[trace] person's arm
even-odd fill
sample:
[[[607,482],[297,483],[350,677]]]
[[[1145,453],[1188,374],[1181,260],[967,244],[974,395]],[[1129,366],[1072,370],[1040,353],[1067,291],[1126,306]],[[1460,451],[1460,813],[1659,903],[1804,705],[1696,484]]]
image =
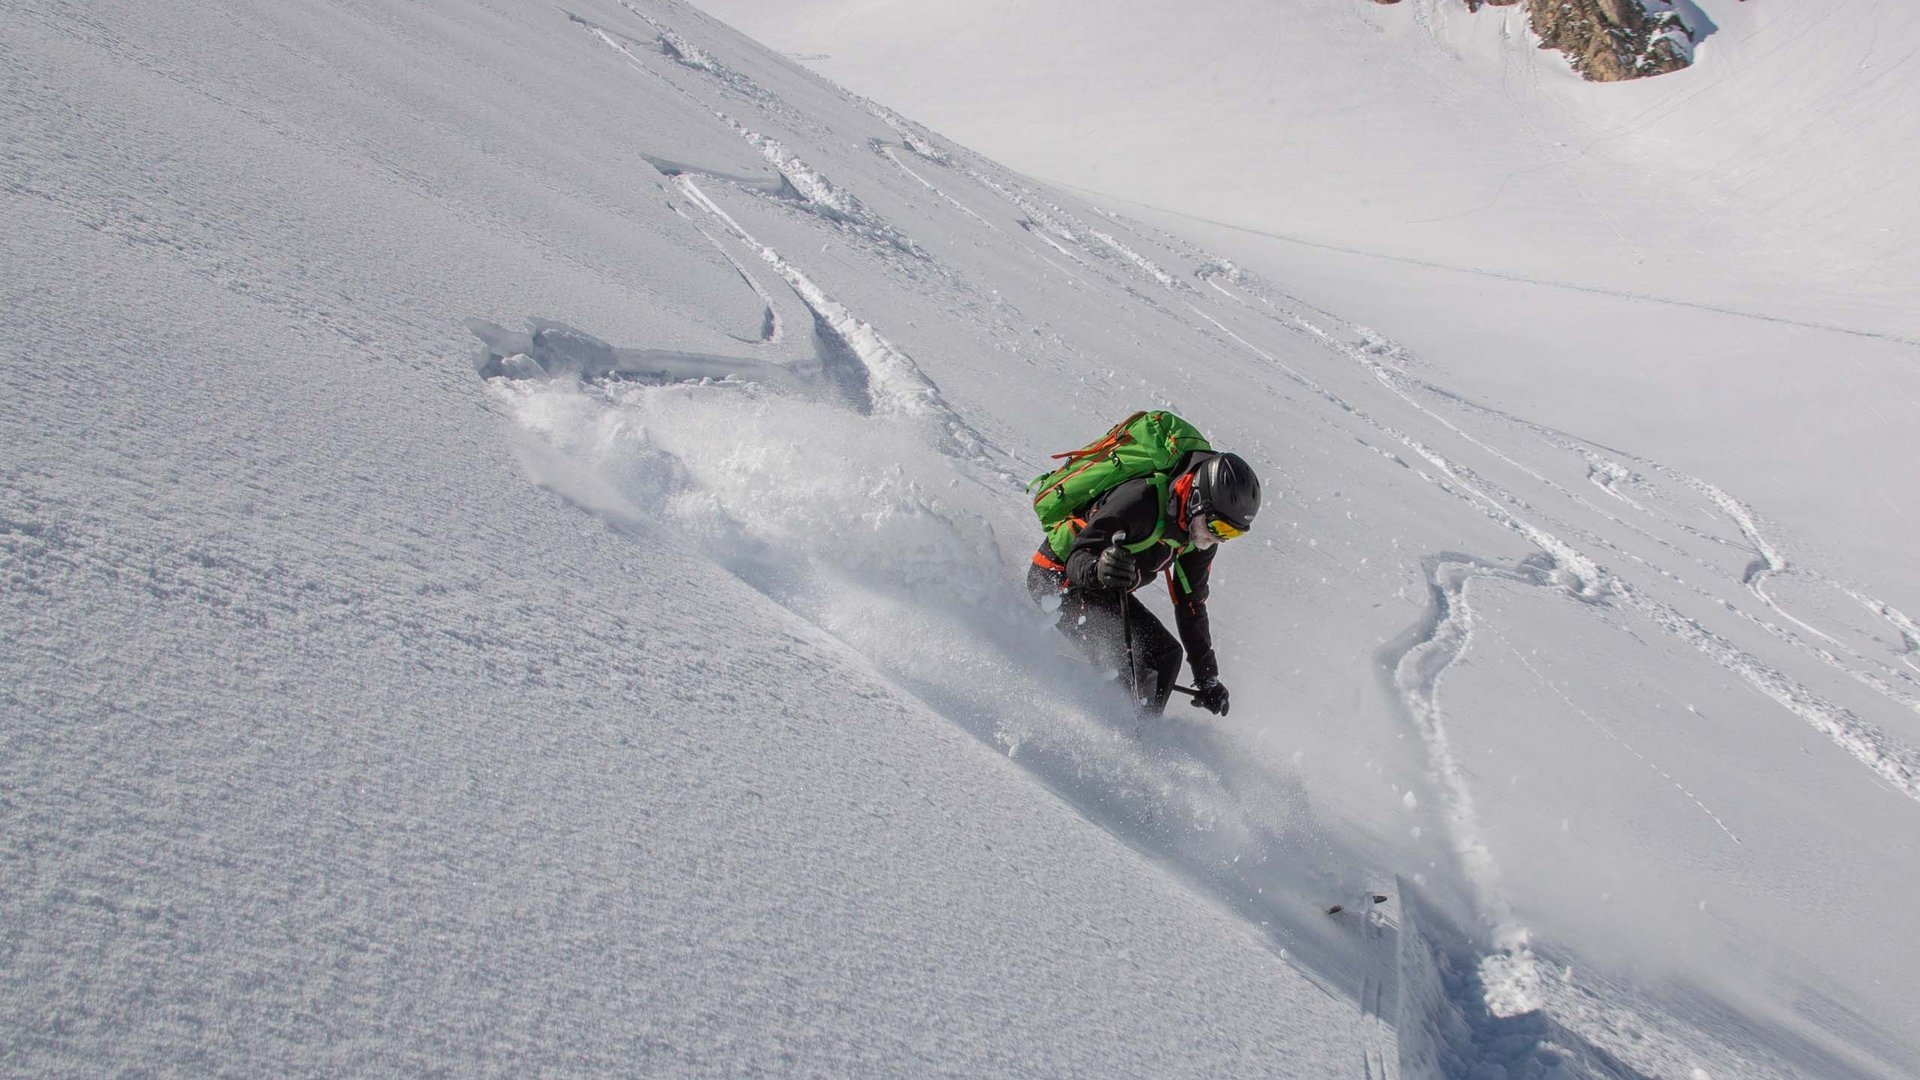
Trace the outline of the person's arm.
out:
[[[1096,566],[1102,553],[1112,545],[1115,535],[1124,531],[1131,543],[1146,540],[1159,518],[1158,488],[1148,480],[1135,479],[1117,486],[1093,506],[1085,526],[1078,533],[1066,559],[1068,583],[1074,587],[1086,589],[1103,589],[1096,576]],[[1128,587],[1128,592],[1142,584],[1136,569],[1134,582]]]
[[[1218,548],[1189,551],[1176,561],[1179,572],[1169,571],[1168,580],[1178,633],[1188,659],[1196,685],[1218,680],[1218,664],[1213,647],[1206,603],[1209,593],[1210,567]],[[1180,579],[1183,572],[1186,580],[1184,589]]]

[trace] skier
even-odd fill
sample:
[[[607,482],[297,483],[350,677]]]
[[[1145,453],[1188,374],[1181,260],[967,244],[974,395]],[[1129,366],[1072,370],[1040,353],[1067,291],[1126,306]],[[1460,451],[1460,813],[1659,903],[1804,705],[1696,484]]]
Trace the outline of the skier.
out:
[[[1062,559],[1057,541],[1042,542],[1028,574],[1028,589],[1044,609],[1059,601],[1057,626],[1097,664],[1119,671],[1130,679],[1140,708],[1150,715],[1161,715],[1174,688],[1184,647],[1195,683],[1192,704],[1222,716],[1228,712],[1229,692],[1219,680],[1206,606],[1210,568],[1219,542],[1244,535],[1262,502],[1260,483],[1252,467],[1238,455],[1206,449],[1183,452],[1168,474],[1134,476],[1101,493],[1069,522],[1078,528]],[[1179,635],[1178,642],[1132,592],[1165,571]]]

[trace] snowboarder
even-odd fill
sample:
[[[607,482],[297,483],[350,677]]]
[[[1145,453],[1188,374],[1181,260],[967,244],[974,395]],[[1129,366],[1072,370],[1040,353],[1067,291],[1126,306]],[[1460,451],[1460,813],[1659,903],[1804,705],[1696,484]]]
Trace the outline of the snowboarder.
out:
[[[1206,607],[1210,568],[1219,542],[1239,537],[1249,529],[1261,503],[1261,485],[1252,467],[1237,454],[1213,452],[1193,428],[1168,413],[1148,413],[1129,418],[1100,443],[1071,455],[1067,466],[1034,482],[1047,485],[1035,506],[1068,477],[1115,457],[1111,446],[1129,441],[1127,425],[1145,418],[1177,426],[1191,438],[1172,434],[1138,442],[1156,442],[1178,453],[1170,469],[1132,476],[1097,494],[1078,513],[1068,513],[1060,527],[1071,534],[1070,543],[1055,528],[1033,557],[1028,588],[1044,609],[1058,602],[1057,627],[1080,646],[1094,663],[1123,673],[1144,712],[1161,715],[1174,688],[1185,646],[1194,681],[1192,704],[1225,716],[1230,698],[1219,678]],[[1164,571],[1172,600],[1179,641],[1132,593]]]

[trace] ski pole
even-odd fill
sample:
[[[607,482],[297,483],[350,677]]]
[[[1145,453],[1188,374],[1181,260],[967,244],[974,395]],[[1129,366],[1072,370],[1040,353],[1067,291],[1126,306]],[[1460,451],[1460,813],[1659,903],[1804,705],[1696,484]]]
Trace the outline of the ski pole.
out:
[[[1137,667],[1134,663],[1129,602],[1131,593],[1124,590],[1119,599],[1127,670],[1131,696],[1137,707],[1141,704],[1140,698]],[[1122,547],[1126,539],[1126,532],[1120,531],[1114,534],[1112,547]]]

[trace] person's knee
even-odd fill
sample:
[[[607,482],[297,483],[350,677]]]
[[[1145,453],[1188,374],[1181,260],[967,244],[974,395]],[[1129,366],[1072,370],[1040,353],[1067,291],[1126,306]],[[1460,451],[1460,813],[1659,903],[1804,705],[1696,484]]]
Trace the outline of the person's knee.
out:
[[[1063,578],[1058,572],[1042,566],[1035,564],[1030,567],[1026,583],[1031,596],[1042,608],[1050,610],[1059,606],[1062,594]]]

